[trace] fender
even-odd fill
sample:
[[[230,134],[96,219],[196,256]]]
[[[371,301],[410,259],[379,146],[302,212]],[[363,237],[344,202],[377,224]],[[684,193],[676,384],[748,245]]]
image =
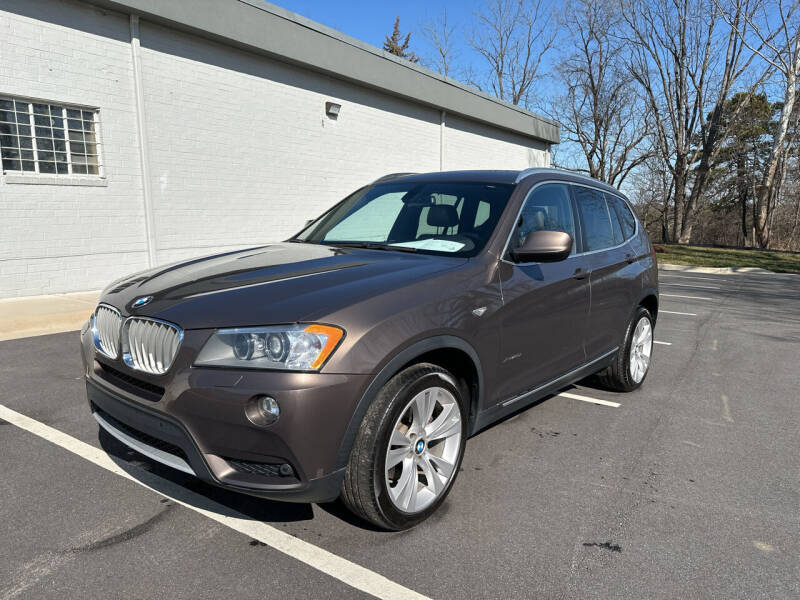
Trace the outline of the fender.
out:
[[[477,354],[473,347],[462,338],[448,335],[440,335],[421,340],[405,348],[393,356],[375,376],[358,402],[351,418],[337,454],[336,469],[346,467],[358,431],[368,408],[381,388],[399,371],[402,366],[431,351],[450,348],[461,350],[470,357],[476,368],[478,379],[478,392],[476,397],[472,399],[472,405],[470,409],[470,421],[468,427],[468,435],[472,434],[477,410],[483,397],[483,374],[481,364]]]
[[[656,298],[656,306],[657,308],[656,313],[653,317],[653,326],[655,327],[657,321],[658,313],[658,308],[660,301],[659,291],[658,287],[649,286],[643,288],[640,296],[638,300],[637,306],[643,302],[646,297],[652,296]]]

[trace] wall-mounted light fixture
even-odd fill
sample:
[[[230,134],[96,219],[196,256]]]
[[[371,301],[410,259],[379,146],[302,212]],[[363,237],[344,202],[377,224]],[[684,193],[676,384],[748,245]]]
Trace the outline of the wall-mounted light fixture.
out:
[[[341,106],[340,104],[333,102],[329,101],[325,103],[325,112],[327,116],[334,120],[338,118],[340,112]]]

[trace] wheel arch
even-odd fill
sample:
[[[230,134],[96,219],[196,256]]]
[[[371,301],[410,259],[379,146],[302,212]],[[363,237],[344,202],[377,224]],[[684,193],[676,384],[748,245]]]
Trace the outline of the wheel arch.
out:
[[[410,365],[421,362],[431,362],[453,373],[466,388],[470,401],[468,427],[468,435],[473,432],[480,400],[483,396],[483,373],[479,357],[473,347],[464,338],[448,335],[440,335],[421,340],[401,350],[389,359],[372,380],[358,402],[351,418],[340,446],[336,463],[338,469],[346,465],[357,434],[368,408],[383,385],[399,372]]]
[[[644,306],[651,314],[654,325],[657,320],[659,303],[657,290],[645,290],[645,292],[639,303],[640,306]]]

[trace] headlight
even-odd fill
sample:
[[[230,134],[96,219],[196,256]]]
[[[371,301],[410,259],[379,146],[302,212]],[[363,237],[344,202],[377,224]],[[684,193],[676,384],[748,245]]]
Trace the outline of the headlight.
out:
[[[344,331],[340,328],[327,325],[314,324],[267,327],[224,329],[216,331],[202,349],[195,363],[199,366],[217,366],[293,370],[317,370],[333,352],[344,335]]]

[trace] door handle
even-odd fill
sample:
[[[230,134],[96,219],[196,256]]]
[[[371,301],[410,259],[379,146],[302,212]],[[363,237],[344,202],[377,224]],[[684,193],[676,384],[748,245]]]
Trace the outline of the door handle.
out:
[[[579,267],[577,267],[572,277],[577,280],[581,280],[586,278],[590,273],[591,272],[586,271]]]

